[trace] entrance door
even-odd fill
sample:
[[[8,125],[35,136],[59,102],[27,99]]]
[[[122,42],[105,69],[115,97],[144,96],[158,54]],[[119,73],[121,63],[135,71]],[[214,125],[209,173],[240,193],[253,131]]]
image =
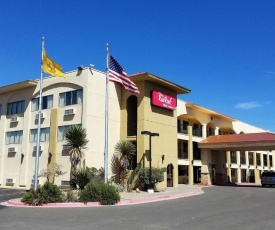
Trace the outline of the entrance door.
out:
[[[201,167],[199,166],[195,166],[193,167],[194,179],[194,183],[196,184],[201,182]]]
[[[172,164],[169,164],[167,167],[167,187],[173,187],[173,170],[174,168]]]

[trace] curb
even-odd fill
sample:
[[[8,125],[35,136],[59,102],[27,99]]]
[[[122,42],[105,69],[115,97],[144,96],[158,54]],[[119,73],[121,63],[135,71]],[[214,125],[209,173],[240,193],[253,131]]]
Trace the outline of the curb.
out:
[[[114,205],[113,206],[122,206],[140,204],[155,202],[169,200],[187,197],[193,196],[200,195],[204,193],[202,189],[200,189],[201,187],[194,192],[188,192],[179,194],[167,195],[137,199],[129,200],[124,200],[119,202]],[[72,203],[52,203],[44,204],[37,206],[31,206],[22,202],[15,200],[10,200],[7,202],[1,204],[10,207],[87,207],[106,206],[102,205],[98,202],[89,202],[85,204],[85,203],[76,202]],[[107,206],[111,206],[113,205],[105,205]]]

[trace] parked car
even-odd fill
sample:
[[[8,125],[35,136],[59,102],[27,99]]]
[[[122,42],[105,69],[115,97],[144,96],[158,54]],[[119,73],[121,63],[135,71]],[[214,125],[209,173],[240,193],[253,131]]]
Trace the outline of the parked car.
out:
[[[274,185],[275,185],[275,172],[273,171],[265,171],[262,173],[261,182],[261,183],[263,187],[267,185],[271,186]]]

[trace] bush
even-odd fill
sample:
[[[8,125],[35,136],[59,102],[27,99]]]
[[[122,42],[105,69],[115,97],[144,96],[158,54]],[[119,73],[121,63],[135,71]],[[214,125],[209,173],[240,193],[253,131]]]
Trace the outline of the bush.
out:
[[[119,194],[113,186],[108,184],[104,184],[103,182],[90,182],[80,193],[79,201],[84,203],[91,202],[99,202],[103,205],[113,205],[119,201],[120,201],[120,196]]]
[[[111,185],[114,187],[117,192],[123,192],[124,190],[123,186],[121,184],[117,183],[112,183]]]
[[[68,190],[70,191],[65,191],[63,194],[63,202],[78,202],[79,198],[79,191],[77,190]]]
[[[92,175],[92,174],[89,168],[87,167],[85,168],[81,168],[77,170],[78,171],[72,173],[71,185],[72,184],[76,184],[79,188],[79,189],[83,190],[86,185],[91,181]]]
[[[48,182],[47,182],[41,187],[37,188],[37,190],[32,189],[25,193],[22,198],[21,201],[28,204],[36,206],[39,205],[46,203],[53,203],[62,202],[62,193],[60,189],[55,185]]]
[[[166,172],[166,168],[160,168],[152,167],[152,174],[151,181],[153,186],[155,187],[156,184],[163,181],[164,179],[164,172]],[[149,168],[145,167],[147,168],[140,168],[138,172],[138,176],[141,183],[142,183],[146,186],[150,185],[149,184]]]

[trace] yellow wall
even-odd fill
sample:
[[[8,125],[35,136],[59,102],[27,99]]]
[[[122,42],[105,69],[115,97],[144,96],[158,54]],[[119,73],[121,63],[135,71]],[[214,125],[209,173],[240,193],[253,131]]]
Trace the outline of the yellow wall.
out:
[[[143,167],[149,167],[149,162],[147,156],[149,152],[149,136],[141,135],[141,131],[145,130],[150,132],[159,133],[159,137],[152,137],[152,166],[154,167],[167,168],[168,163],[174,165],[173,176],[173,186],[178,186],[177,141],[177,117],[176,110],[174,111],[151,105],[151,99],[150,97],[152,89],[176,98],[177,94],[163,87],[147,81],[144,81],[137,83],[140,93],[137,97],[138,98],[137,135],[136,137],[127,137],[127,116],[126,105],[127,99],[131,94],[126,91],[122,91],[121,122],[121,140],[137,140],[137,162],[142,164]],[[166,174],[165,177],[165,181],[158,185],[158,188],[162,188],[166,187]],[[164,155],[164,161],[162,161],[162,155]]]

